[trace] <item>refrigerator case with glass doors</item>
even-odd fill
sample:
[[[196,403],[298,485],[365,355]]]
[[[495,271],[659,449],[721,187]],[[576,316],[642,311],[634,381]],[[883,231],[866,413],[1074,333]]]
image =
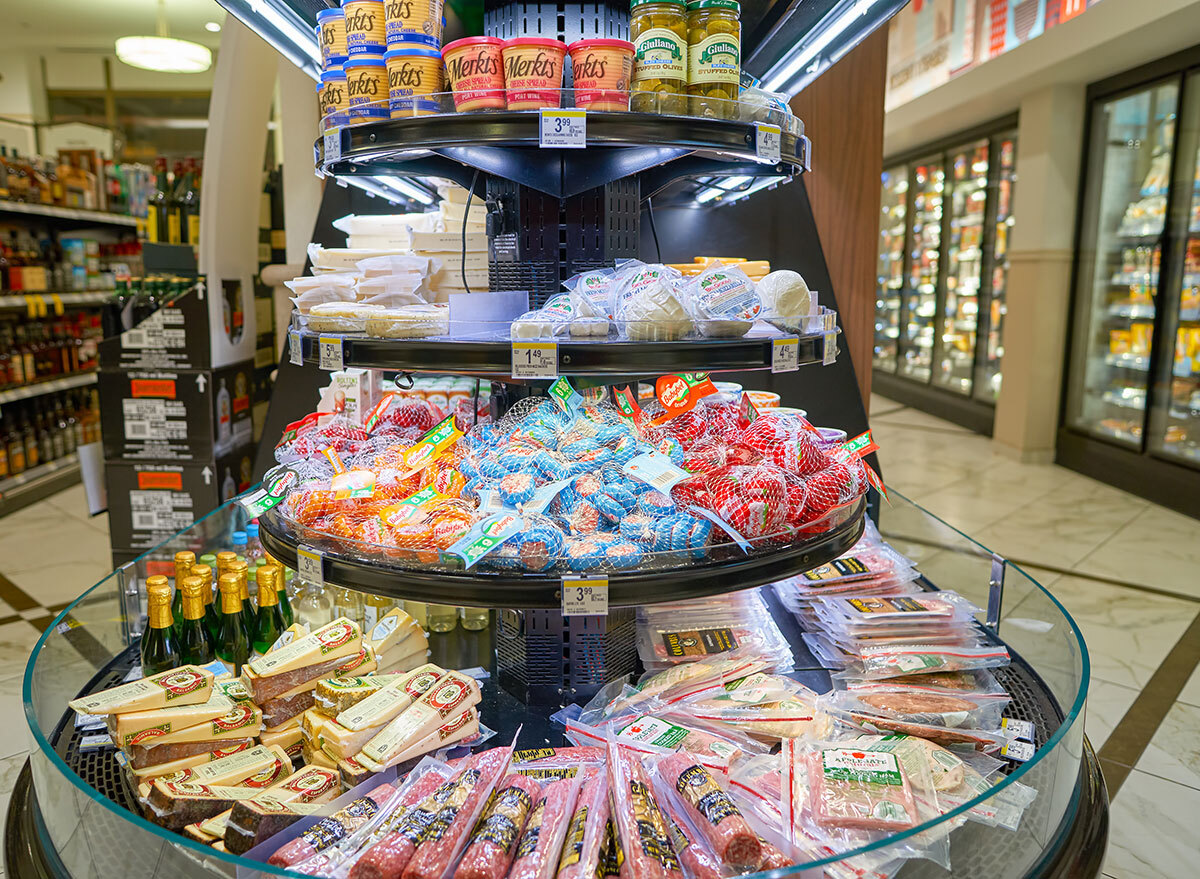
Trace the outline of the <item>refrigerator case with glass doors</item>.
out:
[[[896,371],[902,290],[904,283],[904,260],[907,230],[907,209],[908,171],[904,165],[883,171],[882,182],[875,325],[874,366],[892,372]]]
[[[986,285],[985,296],[981,302],[978,336],[977,370],[974,386],[974,397],[992,403],[998,398],[1001,384],[1001,367],[1004,350],[1003,343],[1003,324],[1006,313],[1006,288],[1009,268],[1008,249],[1014,221],[1012,206],[1016,177],[1015,165],[1016,139],[1014,135],[1001,135],[993,140],[992,150],[994,183],[989,206],[989,226],[991,233],[991,255],[990,284]]]
[[[901,320],[903,326],[899,374],[925,383],[930,380],[941,254],[943,212],[944,168],[939,158],[915,164],[912,170],[910,187],[912,191],[912,217],[909,267]]]

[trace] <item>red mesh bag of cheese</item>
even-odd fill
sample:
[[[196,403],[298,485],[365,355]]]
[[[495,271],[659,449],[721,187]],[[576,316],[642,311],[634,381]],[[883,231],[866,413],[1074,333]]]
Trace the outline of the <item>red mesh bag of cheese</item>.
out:
[[[772,465],[759,465],[750,467],[733,466],[707,475],[706,484],[710,497],[710,509],[747,539],[759,538],[778,533],[787,521],[788,509],[787,481],[785,472]]]
[[[662,429],[670,436],[676,439],[684,449],[688,449],[708,433],[708,425],[705,419],[705,406],[699,403],[696,407],[669,420],[662,425]]]
[[[423,399],[412,397],[407,397],[394,400],[381,419],[381,423],[389,424],[404,428],[414,428],[423,433],[432,428],[440,419],[432,406]]]
[[[707,436],[694,443],[691,447],[686,449],[681,466],[689,472],[706,474],[722,468],[726,465],[729,452],[727,444],[720,438],[713,436]]]
[[[720,393],[706,398],[703,402],[709,434],[729,442],[738,439],[748,423],[741,411],[738,398],[731,394]]]

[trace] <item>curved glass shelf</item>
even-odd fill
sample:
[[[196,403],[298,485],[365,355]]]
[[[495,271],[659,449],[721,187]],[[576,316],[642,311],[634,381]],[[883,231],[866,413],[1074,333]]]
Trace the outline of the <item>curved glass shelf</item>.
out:
[[[143,579],[179,550],[208,551],[227,546],[230,533],[243,524],[243,511],[229,503],[94,586],[64,610],[37,642],[25,672],[22,695],[25,718],[32,738],[31,765],[42,832],[38,844],[54,852],[68,877],[135,876],[152,879],[200,876],[244,877],[301,875],[223,853],[160,828],[130,810],[129,792],[109,748],[86,749],[66,701],[118,681],[132,663],[142,613],[138,601]],[[1034,788],[1038,794],[1015,831],[971,822],[953,831],[950,850],[955,876],[1025,877],[1058,853],[1062,838],[1087,817],[1082,810],[1104,808],[1102,796],[1080,794],[1092,765],[1082,730],[1089,675],[1088,653],[1077,626],[1054,597],[1018,568],[1009,565],[994,634],[1007,645],[1015,661],[1000,677],[1015,698],[1009,715],[1034,723],[1036,752],[1026,763],[1007,766],[1008,775],[985,793],[927,824],[865,846],[759,875],[777,879],[873,850],[885,859],[913,833],[947,830],[964,812],[1001,796],[1014,780]],[[915,559],[930,583],[953,588],[979,606],[987,606],[994,559],[989,551],[894,492],[881,514],[880,532],[895,548]],[[525,723],[522,741],[559,744],[561,735],[547,723],[544,707],[526,706],[488,681],[481,709],[484,719],[505,738]],[[492,648],[487,633],[458,632],[430,637],[434,661],[488,665]],[[775,604],[777,622],[796,650],[797,676],[818,687],[825,673],[804,653],[794,621]]]

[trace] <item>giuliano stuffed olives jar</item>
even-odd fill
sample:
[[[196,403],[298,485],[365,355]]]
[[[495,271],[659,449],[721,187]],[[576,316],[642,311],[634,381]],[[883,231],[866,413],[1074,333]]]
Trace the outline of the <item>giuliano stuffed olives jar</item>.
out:
[[[688,42],[685,0],[632,0],[630,28],[634,51],[631,109],[637,112],[652,112],[680,115],[687,114],[687,86]]]
[[[740,4],[735,0],[690,0],[687,5],[688,63],[688,92],[690,96],[690,112],[694,115],[721,118],[737,118],[737,100],[740,89]]]

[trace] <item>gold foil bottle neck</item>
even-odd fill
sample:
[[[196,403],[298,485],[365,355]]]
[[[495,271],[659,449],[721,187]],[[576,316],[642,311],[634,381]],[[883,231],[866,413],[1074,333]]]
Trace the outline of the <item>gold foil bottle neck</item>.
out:
[[[194,620],[203,618],[205,610],[202,592],[204,587],[202,578],[195,576],[184,577],[182,584],[183,606],[183,615],[185,620]]]

